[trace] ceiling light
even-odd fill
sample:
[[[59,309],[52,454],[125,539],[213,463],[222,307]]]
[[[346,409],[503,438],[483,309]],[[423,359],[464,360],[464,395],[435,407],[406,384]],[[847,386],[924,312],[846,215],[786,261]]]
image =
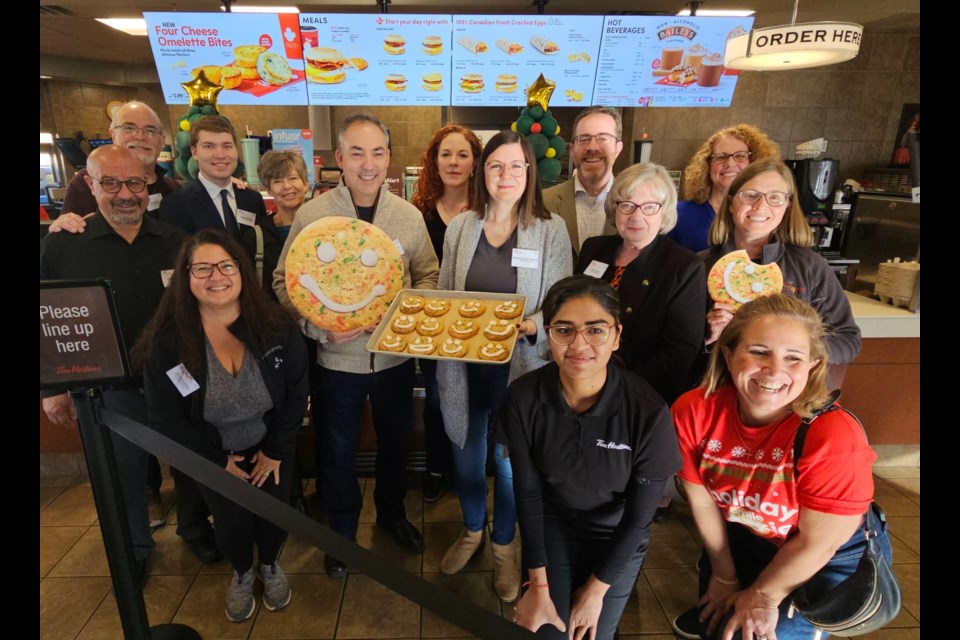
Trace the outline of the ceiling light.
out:
[[[757,12],[753,10],[721,9],[697,9],[696,17],[745,17],[753,15]],[[691,9],[683,9],[675,15],[683,17],[691,16]]]
[[[133,36],[148,36],[146,22],[143,18],[109,18],[107,19],[97,19],[97,21],[115,29]]]
[[[238,5],[231,5],[230,11],[233,13],[266,13],[271,14],[288,13],[300,13],[298,7],[294,6],[258,6],[248,5],[244,6]],[[221,11],[225,11],[225,7],[221,7]]]
[[[809,68],[844,62],[858,56],[863,30],[862,25],[843,22],[828,22],[796,23],[797,7],[799,0],[795,0],[791,24],[755,29],[728,38],[724,56],[724,65],[729,68],[743,70],[772,70]]]

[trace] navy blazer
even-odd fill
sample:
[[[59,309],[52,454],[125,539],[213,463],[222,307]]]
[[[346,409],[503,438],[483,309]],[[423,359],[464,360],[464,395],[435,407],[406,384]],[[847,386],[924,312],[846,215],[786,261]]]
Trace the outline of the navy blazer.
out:
[[[205,187],[198,179],[186,184],[180,189],[164,197],[161,202],[159,214],[160,220],[176,226],[189,233],[193,233],[205,229],[217,229],[225,232],[225,226],[219,212]],[[264,288],[273,297],[272,285],[273,273],[277,265],[283,244],[272,220],[268,218],[262,196],[255,190],[234,188],[238,208],[256,214],[256,225],[263,229],[264,257],[263,276],[262,280]],[[251,227],[240,223],[240,242],[246,250],[252,261],[256,260],[256,231]]]

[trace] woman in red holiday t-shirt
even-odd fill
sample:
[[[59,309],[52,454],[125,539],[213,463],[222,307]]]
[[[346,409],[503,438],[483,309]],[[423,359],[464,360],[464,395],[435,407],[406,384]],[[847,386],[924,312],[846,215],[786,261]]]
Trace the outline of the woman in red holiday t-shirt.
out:
[[[871,466],[876,459],[857,420],[843,410],[824,412],[811,424],[799,458],[794,460],[794,438],[803,420],[830,403],[825,384],[827,359],[821,319],[813,308],[795,298],[775,294],[744,305],[725,328],[713,352],[704,385],[682,396],[672,407],[683,463],[680,475],[705,549],[700,564],[700,613],[703,637],[721,637],[728,640],[741,628],[743,640],[790,640],[813,637],[815,629],[801,617],[781,615],[789,603],[789,594],[827,566],[826,589],[853,573],[865,544],[860,525],[873,497]]]

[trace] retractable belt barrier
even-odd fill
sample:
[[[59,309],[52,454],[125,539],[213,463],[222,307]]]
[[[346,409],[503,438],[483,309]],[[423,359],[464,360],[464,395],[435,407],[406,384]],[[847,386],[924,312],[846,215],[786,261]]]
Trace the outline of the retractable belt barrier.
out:
[[[289,532],[297,535],[319,549],[330,554],[385,586],[461,628],[479,637],[501,640],[531,640],[535,635],[504,618],[403,570],[391,561],[359,546],[290,506],[270,496],[203,457],[157,432],[129,418],[103,409],[100,414],[103,421],[111,430],[206,486],[243,507]]]

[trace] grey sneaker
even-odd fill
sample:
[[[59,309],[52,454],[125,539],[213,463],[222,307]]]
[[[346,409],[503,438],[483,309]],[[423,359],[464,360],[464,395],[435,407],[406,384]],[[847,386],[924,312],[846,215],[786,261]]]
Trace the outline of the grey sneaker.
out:
[[[287,579],[279,564],[277,563],[271,565],[260,565],[260,577],[263,583],[263,604],[269,611],[275,611],[283,608],[290,603],[292,592]]]
[[[228,619],[234,622],[241,622],[249,618],[254,612],[256,604],[253,593],[254,577],[251,569],[242,574],[237,574],[235,571],[231,580],[226,602],[226,614]]]

